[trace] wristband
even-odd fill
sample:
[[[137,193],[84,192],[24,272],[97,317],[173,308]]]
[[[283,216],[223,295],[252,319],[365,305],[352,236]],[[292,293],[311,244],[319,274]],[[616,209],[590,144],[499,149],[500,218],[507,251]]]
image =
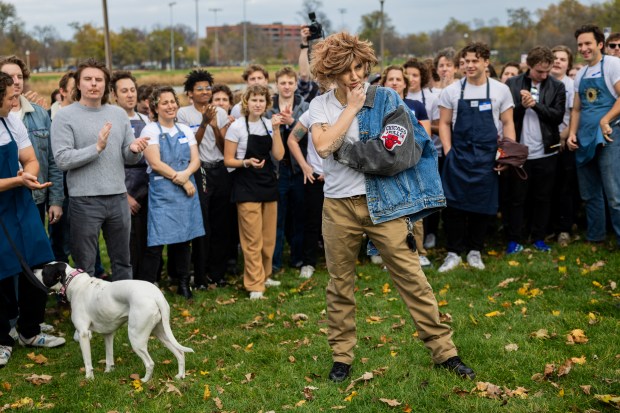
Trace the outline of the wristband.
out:
[[[248,168],[248,166],[245,161],[247,160],[244,160],[246,159],[242,160],[242,164],[244,168]]]
[[[300,49],[305,49],[309,48],[309,44],[305,44],[301,43],[300,45]]]

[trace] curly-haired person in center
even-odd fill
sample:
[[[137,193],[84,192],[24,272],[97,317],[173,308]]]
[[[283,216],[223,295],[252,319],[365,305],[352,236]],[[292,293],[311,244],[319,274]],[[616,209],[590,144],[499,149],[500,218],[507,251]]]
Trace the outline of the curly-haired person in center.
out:
[[[438,306],[432,290],[420,266],[412,235],[413,223],[446,205],[437,168],[437,155],[432,142],[413,114],[394,91],[388,88],[369,86],[364,80],[377,60],[370,43],[347,33],[337,33],[316,44],[313,49],[311,69],[315,78],[326,88],[335,87],[313,100],[310,106],[310,120],[313,142],[319,155],[324,158],[325,196],[323,215],[323,231],[327,267],[330,277],[326,292],[329,330],[328,340],[333,352],[333,366],[329,375],[331,381],[340,382],[349,376],[356,342],[355,309],[355,265],[363,234],[367,233],[379,251],[396,287],[411,315],[420,338],[431,352],[433,363],[466,378],[474,379],[475,372],[462,362],[452,341],[452,328],[440,322]]]

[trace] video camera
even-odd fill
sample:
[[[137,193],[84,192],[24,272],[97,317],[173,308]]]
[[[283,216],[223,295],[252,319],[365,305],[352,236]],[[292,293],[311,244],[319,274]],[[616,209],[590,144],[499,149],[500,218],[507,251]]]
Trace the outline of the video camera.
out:
[[[308,37],[308,41],[311,41],[323,38],[324,36],[322,25],[316,20],[316,15],[313,11],[308,14],[310,21],[310,25],[307,26],[310,32],[310,36]]]

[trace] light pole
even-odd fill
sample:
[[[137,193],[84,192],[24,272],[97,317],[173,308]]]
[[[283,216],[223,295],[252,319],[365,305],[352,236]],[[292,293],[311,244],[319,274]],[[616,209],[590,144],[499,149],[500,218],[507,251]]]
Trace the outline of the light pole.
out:
[[[200,67],[200,45],[199,18],[199,0],[195,0],[195,4],[196,24],[196,59],[195,59],[197,68],[198,67]]]
[[[176,2],[171,2],[169,3],[170,11],[170,56],[171,64],[170,66],[171,70],[175,70],[175,59],[174,54],[175,56],[174,45],[173,20],[173,6],[176,5]]]
[[[31,65],[30,64],[30,50],[26,50],[25,52],[26,60],[26,65],[29,72],[30,72]]]
[[[382,74],[384,67],[384,1],[386,0],[380,0],[380,7],[381,5],[380,12],[381,25],[380,32],[380,45],[381,65],[380,63],[381,72]]]
[[[340,12],[341,16],[341,29],[343,32],[345,28],[344,17],[345,12],[346,14],[346,9],[344,8],[339,8],[338,11]]]
[[[246,65],[247,63],[247,31],[246,10],[246,0],[243,0],[243,60],[244,60],[243,64]]]
[[[220,8],[209,8],[209,12],[210,11],[214,13],[214,21],[215,33],[215,60],[216,66],[219,66],[219,49],[218,40],[217,17],[217,13],[223,10]]]
[[[109,30],[108,17],[107,0],[102,0],[103,4],[104,31],[104,48],[105,54],[106,66],[111,72],[112,68],[111,48],[110,41],[110,35]]]

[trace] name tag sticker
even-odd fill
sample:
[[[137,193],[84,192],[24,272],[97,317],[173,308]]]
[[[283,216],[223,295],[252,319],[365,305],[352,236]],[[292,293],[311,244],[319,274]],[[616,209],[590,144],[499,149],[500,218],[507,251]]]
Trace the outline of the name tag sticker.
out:
[[[488,111],[492,109],[491,103],[489,102],[484,102],[479,105],[479,111]]]
[[[479,103],[478,101],[471,101],[470,103],[470,107],[478,107]]]
[[[184,137],[186,138],[180,138],[178,141],[179,143],[184,144],[188,143],[188,138]]]
[[[164,179],[164,177],[162,176],[155,176],[154,179],[155,181]]]

